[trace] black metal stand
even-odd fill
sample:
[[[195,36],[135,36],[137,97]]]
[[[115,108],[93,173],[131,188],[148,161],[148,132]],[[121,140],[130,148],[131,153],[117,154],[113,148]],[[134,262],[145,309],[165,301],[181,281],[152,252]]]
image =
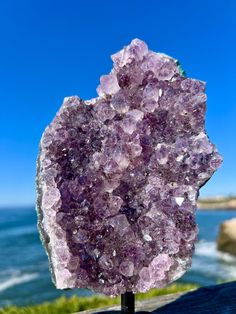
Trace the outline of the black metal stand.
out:
[[[98,314],[135,314],[135,295],[132,293],[134,292],[127,292],[123,294],[121,294],[121,311],[106,311],[95,313]],[[140,312],[136,312],[136,314],[147,314],[151,312],[142,311],[138,311]]]
[[[134,292],[127,292],[123,294],[121,294],[121,314],[134,314],[135,312],[135,297],[133,293]]]

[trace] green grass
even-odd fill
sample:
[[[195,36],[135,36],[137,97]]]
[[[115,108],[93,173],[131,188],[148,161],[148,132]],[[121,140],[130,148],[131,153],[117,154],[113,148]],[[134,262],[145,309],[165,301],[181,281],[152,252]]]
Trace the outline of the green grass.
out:
[[[111,298],[103,296],[98,295],[90,297],[83,297],[73,296],[69,298],[61,297],[55,301],[42,303],[42,304],[23,307],[11,306],[0,309],[0,314],[69,314],[89,309],[102,307],[114,305],[120,303],[120,298]],[[165,288],[159,289],[153,289],[148,292],[144,294],[136,294],[136,300],[140,300],[162,295],[191,290],[196,288],[199,286],[192,284],[173,284]]]

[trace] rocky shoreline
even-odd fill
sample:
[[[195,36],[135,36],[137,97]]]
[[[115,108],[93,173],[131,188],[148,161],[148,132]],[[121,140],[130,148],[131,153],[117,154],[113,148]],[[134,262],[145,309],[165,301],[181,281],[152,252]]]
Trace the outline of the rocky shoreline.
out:
[[[232,210],[236,210],[236,197],[214,197],[210,198],[202,198],[198,200],[198,208],[204,210],[215,210],[219,209]]]
[[[236,218],[232,218],[234,219],[227,220],[223,222],[220,226],[217,242],[217,246],[220,251],[228,253],[232,255],[236,256]]]

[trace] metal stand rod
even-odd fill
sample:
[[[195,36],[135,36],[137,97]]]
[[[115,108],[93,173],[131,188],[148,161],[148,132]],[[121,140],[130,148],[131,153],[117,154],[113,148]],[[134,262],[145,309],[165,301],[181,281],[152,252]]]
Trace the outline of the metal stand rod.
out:
[[[121,294],[121,313],[124,314],[134,314],[135,312],[135,297],[133,293],[134,292],[127,292],[123,294]]]

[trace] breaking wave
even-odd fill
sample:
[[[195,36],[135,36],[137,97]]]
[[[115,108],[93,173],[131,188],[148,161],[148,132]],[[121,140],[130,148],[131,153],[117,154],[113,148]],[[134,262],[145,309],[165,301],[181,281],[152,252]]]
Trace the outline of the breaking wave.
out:
[[[39,274],[37,273],[31,273],[19,274],[17,271],[16,273],[11,275],[11,277],[0,282],[0,292],[1,292],[7,289],[20,284],[31,281],[39,277]]]
[[[217,277],[217,281],[221,281],[236,280],[236,257],[227,253],[224,253],[217,250],[217,243],[213,242],[201,240],[196,245],[195,254],[193,259],[192,270],[196,272],[204,277]]]

